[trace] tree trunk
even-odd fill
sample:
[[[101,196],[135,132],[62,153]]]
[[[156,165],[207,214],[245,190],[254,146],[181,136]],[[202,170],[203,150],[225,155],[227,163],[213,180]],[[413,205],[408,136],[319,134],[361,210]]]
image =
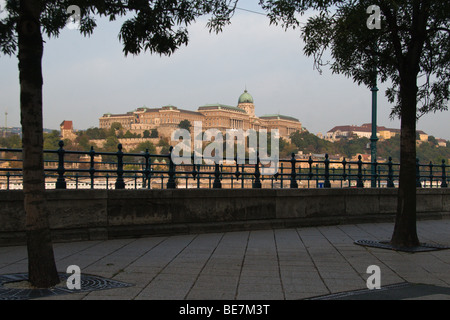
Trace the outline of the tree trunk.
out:
[[[417,89],[416,76],[413,71],[408,73],[404,78],[400,85],[401,107],[401,125],[400,158],[400,172],[397,211],[394,230],[391,240],[391,244],[395,246],[406,247],[418,246],[419,242],[417,234],[416,219],[416,111]]]
[[[28,256],[29,282],[36,287],[47,288],[58,283],[59,279],[55,264],[45,199],[45,185],[43,159],[43,130],[42,107],[42,88],[43,84],[42,71],[43,42],[40,23],[41,1],[31,0],[21,0],[18,27],[18,34],[20,85],[21,122],[22,128],[23,158],[23,181],[24,205],[26,216],[26,225]]]

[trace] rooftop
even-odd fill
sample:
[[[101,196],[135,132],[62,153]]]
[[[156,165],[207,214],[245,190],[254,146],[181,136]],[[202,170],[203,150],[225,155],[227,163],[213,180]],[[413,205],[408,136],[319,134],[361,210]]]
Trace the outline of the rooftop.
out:
[[[253,97],[249,94],[247,90],[245,90],[243,94],[241,94],[238,100],[238,104],[245,103],[254,103]]]
[[[264,115],[259,118],[270,119],[278,119],[294,121],[298,122],[300,121],[296,118],[279,114],[267,114],[269,115]]]
[[[209,104],[202,106],[199,107],[198,110],[206,110],[221,109],[234,111],[242,113],[246,113],[245,110],[244,110],[240,108],[227,105],[220,104],[216,103],[218,104]]]

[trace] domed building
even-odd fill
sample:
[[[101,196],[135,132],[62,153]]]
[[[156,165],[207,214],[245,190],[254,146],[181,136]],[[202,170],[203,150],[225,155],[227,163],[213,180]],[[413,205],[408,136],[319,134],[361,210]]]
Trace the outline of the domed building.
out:
[[[246,89],[239,97],[237,106],[224,105],[219,103],[200,106],[197,111],[193,111],[181,109],[174,106],[167,106],[159,108],[138,108],[137,110],[120,115],[106,114],[99,119],[100,124],[100,128],[110,128],[113,122],[120,122],[125,130],[129,130],[133,133],[142,133],[146,130],[157,129],[161,136],[170,137],[171,132],[176,129],[181,121],[188,120],[193,126],[195,121],[201,121],[203,130],[212,129],[218,129],[224,133],[228,129],[240,129],[244,130],[253,129],[257,131],[261,129],[265,129],[269,132],[274,129],[278,129],[280,137],[289,139],[290,134],[296,131],[302,132],[302,126],[299,120],[295,118],[278,114],[274,115],[264,115],[258,118],[255,114],[255,107],[254,100],[251,94]]]
[[[246,111],[247,114],[254,117],[255,115],[255,108],[253,100],[253,97],[245,90],[243,94],[242,93],[238,100],[238,107]]]

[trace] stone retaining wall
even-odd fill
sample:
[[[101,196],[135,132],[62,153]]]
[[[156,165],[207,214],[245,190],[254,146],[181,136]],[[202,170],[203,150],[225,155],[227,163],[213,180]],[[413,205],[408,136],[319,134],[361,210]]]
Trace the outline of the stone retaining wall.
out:
[[[347,223],[378,222],[394,221],[397,203],[396,197],[398,189],[178,189],[174,190],[46,190],[50,223],[54,241],[93,240],[170,234],[210,232],[342,224]],[[22,191],[0,191],[0,245],[25,244],[25,217]],[[419,219],[437,219],[450,217],[450,189],[417,189],[417,211]]]

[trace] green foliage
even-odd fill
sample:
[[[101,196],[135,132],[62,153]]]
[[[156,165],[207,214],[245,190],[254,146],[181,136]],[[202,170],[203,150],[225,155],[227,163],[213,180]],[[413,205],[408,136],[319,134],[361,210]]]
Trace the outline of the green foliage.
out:
[[[90,128],[89,128],[85,131],[82,132],[82,134],[86,135],[88,139],[94,140],[95,139],[105,139],[107,135],[107,133],[105,129],[101,129],[96,127],[92,127]]]
[[[170,145],[168,141],[165,139],[161,138],[158,143],[158,146],[163,148],[161,148],[160,154],[168,154],[169,152]]]
[[[189,120],[185,119],[186,120],[182,120],[179,124],[178,127],[182,129],[184,129],[190,131],[190,130],[192,126]]]
[[[417,109],[419,116],[431,111],[447,110],[450,96],[450,61],[449,57],[450,45],[450,1],[418,1],[408,0],[390,1],[372,0],[350,1],[328,1],[320,0],[302,1],[280,0],[260,0],[262,7],[267,11],[272,23],[295,28],[300,27],[298,17],[311,9],[320,11],[317,15],[308,18],[306,25],[301,27],[302,37],[305,43],[304,54],[313,57],[315,66],[319,70],[326,65],[335,73],[340,73],[352,78],[357,83],[372,87],[376,74],[382,82],[388,82],[393,85],[385,92],[390,102],[395,104],[391,115],[399,115],[406,92],[401,95],[400,81],[409,77],[425,79],[418,83],[416,92],[418,105]],[[368,16],[366,9],[372,5],[378,5],[381,10],[381,30],[368,30],[367,25]],[[331,53],[331,61],[324,59],[324,53]]]
[[[135,55],[147,51],[154,53],[168,55],[173,54],[181,45],[187,45],[189,39],[186,26],[194,22],[200,16],[208,15],[209,19],[207,25],[210,31],[219,32],[229,21],[235,9],[237,0],[186,0],[174,1],[160,0],[148,1],[136,0],[132,1],[124,0],[107,1],[103,0],[88,1],[84,0],[61,0],[55,1],[41,0],[42,6],[41,17],[42,31],[49,37],[58,37],[61,30],[66,26],[66,20],[72,15],[67,13],[67,8],[72,5],[78,6],[81,10],[80,33],[85,36],[91,35],[97,26],[95,16],[106,17],[113,21],[120,17],[126,16],[127,20],[123,24],[119,33],[119,38],[123,45],[123,51],[125,55],[131,54]],[[18,41],[16,31],[18,20],[19,0],[6,0],[7,17],[0,21],[0,50],[5,54],[12,55],[16,53]]]
[[[119,141],[117,137],[115,136],[110,136],[106,138],[106,141],[101,151],[106,152],[117,152],[118,150]]]
[[[151,131],[150,138],[158,138],[159,134],[157,129],[152,129]]]
[[[54,130],[50,133],[44,133],[44,149],[47,150],[54,150],[58,148],[59,141],[61,141],[60,131]]]
[[[367,147],[370,142],[369,138],[361,137],[363,138],[343,139],[334,143],[336,148],[337,152],[338,153],[348,158],[349,158],[359,153],[368,153],[368,150],[369,151]]]
[[[123,136],[123,138],[141,138],[141,135],[136,133],[131,133],[128,129],[127,131]]]
[[[20,135],[14,134],[7,137],[0,137],[0,147],[5,148],[20,148],[22,147],[22,143]]]
[[[428,164],[430,161],[434,164],[438,165],[442,164],[443,159],[447,165],[449,165],[450,157],[450,147],[448,142],[446,147],[438,147],[430,143],[425,143],[420,144],[417,148],[417,157],[422,164]]]
[[[147,149],[149,153],[150,154],[155,154],[156,152],[156,148],[154,144],[149,141],[145,141],[145,142],[140,143],[136,148],[131,151],[131,153],[138,153],[145,152]]]
[[[336,152],[335,146],[331,142],[321,139],[313,134],[306,131],[301,132],[296,131],[290,135],[291,141],[295,146],[305,153],[328,153],[332,154]]]

